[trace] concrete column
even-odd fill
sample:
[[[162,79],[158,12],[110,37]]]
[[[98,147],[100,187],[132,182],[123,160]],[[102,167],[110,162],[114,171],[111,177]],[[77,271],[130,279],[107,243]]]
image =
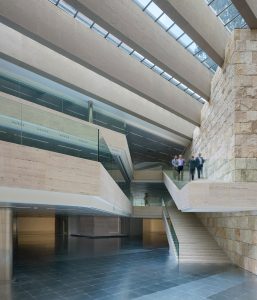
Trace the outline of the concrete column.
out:
[[[0,208],[0,282],[3,281],[7,281],[12,279],[12,266],[13,254],[12,227],[12,209],[8,208]]]
[[[88,122],[93,123],[93,102],[92,101],[88,101]]]

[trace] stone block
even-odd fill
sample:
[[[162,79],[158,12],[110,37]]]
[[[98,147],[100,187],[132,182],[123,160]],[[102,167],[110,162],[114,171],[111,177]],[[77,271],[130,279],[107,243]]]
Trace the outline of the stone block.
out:
[[[252,242],[252,231],[250,230],[240,229],[240,241],[241,241],[245,243],[249,243],[248,244]]]
[[[249,245],[248,252],[247,256],[250,258],[257,260],[257,245]]]
[[[253,230],[257,230],[257,216],[248,216],[248,223],[249,229]]]
[[[248,216],[243,216],[235,218],[237,219],[237,228],[243,229],[247,229],[249,228],[248,221]]]

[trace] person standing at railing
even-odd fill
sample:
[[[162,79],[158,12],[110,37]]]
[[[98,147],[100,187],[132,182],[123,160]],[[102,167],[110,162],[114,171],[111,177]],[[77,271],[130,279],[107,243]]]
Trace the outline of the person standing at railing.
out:
[[[203,165],[205,160],[203,158],[201,154],[202,153],[199,153],[197,158],[196,159],[196,166],[198,175],[198,179],[200,179],[202,174],[203,174]]]
[[[178,162],[178,170],[179,180],[182,180],[183,182],[183,172],[185,161],[183,157],[181,156],[183,155],[179,155]]]
[[[179,156],[175,155],[171,162],[173,169],[173,173],[174,179],[176,179],[178,174],[178,157]]]
[[[189,161],[189,169],[191,180],[194,180],[194,176],[196,167],[196,161],[194,157],[193,155]]]
[[[144,199],[145,205],[146,206],[150,206],[149,197],[148,193],[145,193]]]

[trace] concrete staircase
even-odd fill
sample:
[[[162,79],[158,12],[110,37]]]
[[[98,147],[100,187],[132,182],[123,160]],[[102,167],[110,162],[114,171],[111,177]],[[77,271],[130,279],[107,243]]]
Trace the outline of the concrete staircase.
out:
[[[230,262],[226,255],[220,248],[216,242],[207,230],[194,213],[184,213],[180,211],[175,207],[171,206],[173,207],[168,207],[168,213],[172,222],[174,228],[179,242],[179,262],[218,263],[228,263]]]

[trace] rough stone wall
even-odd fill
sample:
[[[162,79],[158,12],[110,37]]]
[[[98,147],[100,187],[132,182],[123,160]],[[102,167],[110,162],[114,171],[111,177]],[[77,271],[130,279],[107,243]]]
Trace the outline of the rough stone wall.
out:
[[[192,145],[192,153],[202,152],[207,161],[204,168],[204,174],[210,179],[234,182],[257,182],[257,30],[235,30],[232,34],[231,39],[226,48],[224,67],[217,71],[212,81],[210,102],[204,105],[202,112],[201,127],[195,130]],[[252,272],[257,274],[257,210],[252,212],[228,213],[202,213],[198,216],[230,258],[232,262]]]
[[[205,104],[202,110],[201,121],[201,127],[195,130],[192,145],[192,152],[195,153],[201,152],[207,160],[205,167],[205,174],[211,179],[220,179],[224,181],[245,181],[249,182],[253,181],[257,181],[257,30],[244,30],[235,30],[232,34],[231,39],[226,48],[225,61],[223,68],[217,71],[212,81],[210,102]]]
[[[257,211],[253,211],[251,212],[225,213],[199,213],[198,216],[214,237],[217,242],[220,246],[225,251],[232,262],[249,271],[257,275]]]

